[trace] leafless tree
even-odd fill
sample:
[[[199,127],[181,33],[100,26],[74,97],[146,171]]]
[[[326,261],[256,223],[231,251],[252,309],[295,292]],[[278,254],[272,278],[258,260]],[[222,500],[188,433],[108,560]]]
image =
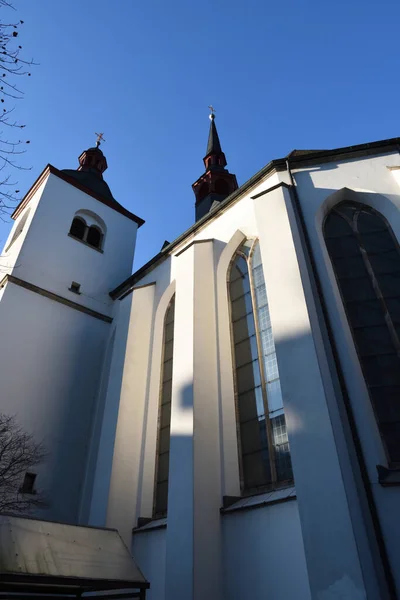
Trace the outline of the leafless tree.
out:
[[[32,60],[26,60],[21,55],[22,47],[19,42],[19,33],[24,21],[15,19],[14,7],[9,0],[0,0],[0,147],[0,219],[5,220],[10,211],[14,208],[19,199],[12,171],[16,169],[24,169],[18,160],[25,151],[25,145],[31,141],[19,138],[21,131],[26,126],[20,123],[14,118],[14,114],[16,101],[22,99],[24,94],[20,85],[22,78],[31,76],[30,67],[34,64]]]
[[[15,417],[6,415],[0,413],[0,512],[23,513],[28,513],[35,509],[46,505],[44,496],[36,491],[33,486],[26,485],[27,481],[32,484],[33,469],[45,459],[46,453],[44,445],[34,440],[33,436],[22,429],[17,423]]]

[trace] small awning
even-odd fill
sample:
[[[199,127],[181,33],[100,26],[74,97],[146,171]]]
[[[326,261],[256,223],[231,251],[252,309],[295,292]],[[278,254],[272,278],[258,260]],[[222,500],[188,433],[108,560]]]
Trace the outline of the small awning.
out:
[[[127,548],[116,530],[71,525],[8,515],[0,515],[0,598],[13,598],[17,600],[59,599],[63,597],[84,597],[108,599],[127,598],[145,598],[145,592],[149,585],[132,558]]]

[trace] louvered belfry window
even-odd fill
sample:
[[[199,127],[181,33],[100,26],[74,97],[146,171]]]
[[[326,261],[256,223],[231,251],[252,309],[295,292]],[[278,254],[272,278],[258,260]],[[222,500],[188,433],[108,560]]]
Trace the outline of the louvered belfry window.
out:
[[[400,463],[400,253],[398,243],[388,223],[378,212],[364,205],[353,202],[343,202],[334,207],[327,216],[324,225],[324,235],[328,251],[330,256],[359,358],[389,462],[393,464]]]

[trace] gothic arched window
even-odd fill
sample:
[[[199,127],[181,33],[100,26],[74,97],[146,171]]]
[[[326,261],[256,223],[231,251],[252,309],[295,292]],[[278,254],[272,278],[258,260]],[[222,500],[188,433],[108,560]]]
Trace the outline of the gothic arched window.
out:
[[[230,268],[228,285],[231,305],[232,332],[234,349],[235,385],[241,481],[243,491],[249,491],[266,486],[272,487],[293,478],[277,361],[268,305],[259,245],[258,241],[248,241],[237,250]]]
[[[87,227],[86,223],[83,218],[79,217],[75,217],[72,222],[70,229],[70,235],[78,239],[83,240],[86,234]]]
[[[400,255],[399,246],[389,225],[382,215],[367,206],[353,202],[344,202],[331,209],[324,223],[324,236],[341,294],[365,379],[369,392],[380,432],[390,463],[400,463]]]
[[[163,348],[163,359],[161,374],[161,382],[159,414],[156,469],[154,511],[154,516],[157,517],[165,516],[167,512],[168,498],[169,453],[170,447],[170,430],[171,408],[172,378],[173,356],[174,324],[175,298],[173,296],[166,313],[164,325]]]

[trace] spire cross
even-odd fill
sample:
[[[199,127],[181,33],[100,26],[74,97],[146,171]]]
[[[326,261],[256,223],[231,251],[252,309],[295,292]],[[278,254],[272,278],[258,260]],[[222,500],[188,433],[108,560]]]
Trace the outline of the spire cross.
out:
[[[103,133],[99,133],[95,132],[95,134],[97,137],[96,143],[96,147],[99,147],[101,143],[106,141],[103,137]]]
[[[215,117],[215,110],[213,106],[211,105],[209,105],[208,108],[210,109],[211,113],[209,116],[209,117],[212,121]]]

